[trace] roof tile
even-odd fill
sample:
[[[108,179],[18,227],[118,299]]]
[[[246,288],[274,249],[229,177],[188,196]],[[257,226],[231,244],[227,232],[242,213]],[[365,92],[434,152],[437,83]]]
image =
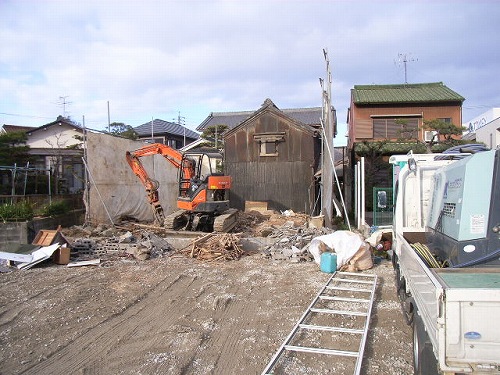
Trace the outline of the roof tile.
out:
[[[212,112],[195,130],[202,131],[210,126],[223,125],[227,125],[229,129],[232,129],[253,115],[256,111],[242,111],[238,112]],[[322,107],[313,107],[311,108],[285,109],[281,110],[287,116],[306,125],[319,125],[322,112]]]
[[[138,126],[132,129],[140,136],[150,136],[152,132],[157,135],[164,134],[170,134],[174,135],[183,136],[194,139],[198,139],[199,135],[195,132],[179,124],[166,121],[159,119],[153,119],[153,129],[151,129],[151,121]]]
[[[369,104],[409,103],[434,102],[448,102],[453,101],[462,102],[465,100],[462,96],[450,89],[441,82],[434,83],[412,84],[382,85],[355,85],[353,91],[353,102],[358,105]]]

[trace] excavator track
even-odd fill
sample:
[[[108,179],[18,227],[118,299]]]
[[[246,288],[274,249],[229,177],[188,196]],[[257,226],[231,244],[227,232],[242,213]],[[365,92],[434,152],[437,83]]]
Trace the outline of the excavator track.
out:
[[[168,230],[178,230],[184,227],[186,224],[188,220],[188,216],[185,210],[178,210],[166,216],[163,223],[164,227]]]
[[[178,210],[166,216],[163,225],[165,229],[170,230],[178,231],[183,229],[190,230],[186,227],[190,220],[190,216],[195,214],[189,212],[184,210]],[[238,209],[228,209],[220,215],[215,216],[213,219],[213,232],[228,232],[236,225]],[[196,220],[196,218],[192,218],[191,223]],[[194,226],[196,227],[196,223]]]
[[[214,232],[228,232],[236,225],[237,221],[237,217],[238,209],[229,209],[214,218],[214,223],[213,227]]]

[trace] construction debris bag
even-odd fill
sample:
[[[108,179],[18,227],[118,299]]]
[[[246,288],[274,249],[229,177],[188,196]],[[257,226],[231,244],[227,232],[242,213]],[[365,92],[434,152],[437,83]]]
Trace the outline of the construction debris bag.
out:
[[[363,238],[359,235],[350,231],[335,231],[334,233],[316,237],[312,240],[309,247],[309,251],[318,265],[320,264],[321,256],[322,252],[333,252],[337,254],[337,270],[343,266],[359,251],[360,247],[365,245]]]

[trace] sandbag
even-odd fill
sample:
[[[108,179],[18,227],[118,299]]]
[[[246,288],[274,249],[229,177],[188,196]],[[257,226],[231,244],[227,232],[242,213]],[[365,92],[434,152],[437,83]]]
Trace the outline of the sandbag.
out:
[[[337,270],[347,263],[365,243],[363,239],[360,235],[350,231],[336,231],[330,234],[316,237],[310,242],[309,251],[314,258],[315,261],[319,266],[321,258],[321,253],[328,251],[337,253]]]

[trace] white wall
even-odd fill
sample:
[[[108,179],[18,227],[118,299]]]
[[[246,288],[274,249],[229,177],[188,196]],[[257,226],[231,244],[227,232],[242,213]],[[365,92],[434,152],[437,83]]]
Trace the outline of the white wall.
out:
[[[500,128],[500,118],[497,118],[476,130],[476,141],[484,143],[488,148],[494,149],[500,146],[500,131],[496,129]]]
[[[489,123],[500,117],[500,108],[491,108],[491,109],[480,115],[462,124],[467,130],[467,132],[474,132],[481,128],[485,126]]]
[[[82,132],[76,130],[75,128],[64,123],[60,125],[57,124],[28,133],[27,145],[31,148],[42,148],[51,149],[66,148],[73,145],[81,143],[81,141],[74,138],[75,135],[82,136]]]

